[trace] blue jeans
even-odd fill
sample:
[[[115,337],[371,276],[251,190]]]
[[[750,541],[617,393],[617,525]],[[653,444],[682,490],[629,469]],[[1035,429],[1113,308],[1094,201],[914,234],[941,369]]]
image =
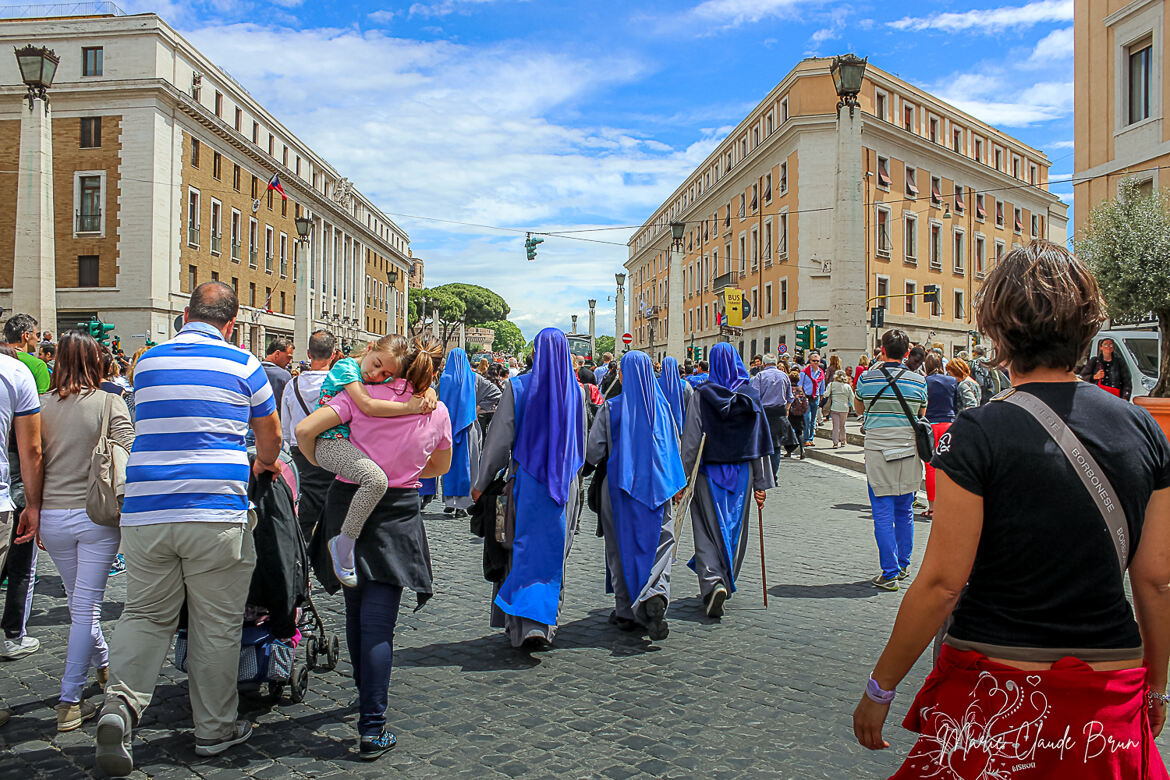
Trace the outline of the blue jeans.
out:
[[[812,442],[815,436],[815,424],[817,416],[817,410],[820,401],[819,397],[808,399],[808,409],[804,415],[804,441],[806,444]]]
[[[367,581],[354,588],[343,588],[346,607],[346,637],[354,678],[359,694],[359,713],[358,730],[360,736],[378,736],[384,728],[390,678],[393,659],[393,639],[402,593],[402,587]]]
[[[914,493],[888,496],[876,496],[870,486],[869,493],[874,523],[874,530],[883,577],[891,579],[897,576],[901,570],[909,569],[913,544],[913,507]]]

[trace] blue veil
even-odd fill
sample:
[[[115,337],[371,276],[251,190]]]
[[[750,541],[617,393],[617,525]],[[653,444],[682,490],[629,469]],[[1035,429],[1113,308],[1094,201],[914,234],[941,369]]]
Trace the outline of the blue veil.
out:
[[[684,381],[681,377],[677,361],[674,357],[667,356],[663,359],[660,377],[658,379],[658,383],[675,419],[678,433],[681,437],[684,421],[684,393],[683,389]]]
[[[475,377],[463,348],[455,348],[447,355],[443,373],[440,378],[439,396],[449,411],[453,438],[452,459],[451,467],[444,479],[444,493],[453,496],[468,496],[471,492],[471,474],[469,430],[476,420]]]

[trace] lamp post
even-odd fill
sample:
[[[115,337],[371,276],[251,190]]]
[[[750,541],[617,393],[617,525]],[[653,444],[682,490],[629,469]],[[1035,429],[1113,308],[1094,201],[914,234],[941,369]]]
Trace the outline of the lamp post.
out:
[[[590,356],[596,365],[597,360],[595,344],[595,317],[596,299],[588,299],[589,309],[589,334]]]
[[[398,271],[393,268],[387,271],[387,279],[390,289],[390,306],[389,319],[393,324],[393,333],[398,333],[398,307],[396,282],[398,277]],[[405,333],[405,326],[403,330]]]
[[[306,212],[302,212],[294,221],[298,236],[296,243],[294,310],[294,343],[298,350],[307,350],[312,327],[308,283],[307,254],[313,222]]]
[[[578,315],[574,314],[571,317],[572,326],[571,327],[571,334],[575,335],[577,332],[577,327]]]
[[[28,111],[21,111],[12,292],[13,306],[33,316],[45,329],[56,329],[56,270],[54,217],[52,132],[48,93],[60,58],[47,48],[28,45],[15,51],[22,79],[27,89]],[[84,214],[100,225],[102,203],[83,204]]]
[[[657,321],[651,318],[647,323],[648,331],[649,349],[649,353],[652,361],[656,359],[655,350],[655,340]]]
[[[836,126],[837,138],[835,173],[835,207],[832,213],[833,258],[830,283],[831,299],[829,327],[834,351],[853,354],[867,347],[866,288],[868,273],[865,245],[865,225],[861,120],[855,113],[866,67],[866,60],[850,54],[834,58],[830,69],[838,97]]]
[[[615,301],[615,350],[619,357],[625,350],[625,346],[621,339],[625,332],[625,289],[626,273],[615,273],[615,278],[617,285],[617,289]]]
[[[666,342],[666,354],[679,358],[682,354],[684,330],[682,312],[682,297],[683,293],[681,268],[683,253],[683,238],[686,226],[683,222],[672,222],[670,226],[671,230],[670,263],[669,262],[667,308],[665,319],[660,320],[664,323]],[[673,319],[674,325],[670,324]]]

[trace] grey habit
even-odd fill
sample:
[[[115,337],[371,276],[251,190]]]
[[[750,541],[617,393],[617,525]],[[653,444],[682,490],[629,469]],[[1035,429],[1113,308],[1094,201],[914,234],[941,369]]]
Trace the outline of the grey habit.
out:
[[[737,550],[727,556],[733,560],[734,572],[727,571],[721,551],[723,542],[707,478],[700,469],[698,474],[691,506],[691,513],[695,552],[695,569],[698,576],[701,596],[706,599],[718,583],[723,583],[730,596],[732,576],[738,576],[746,552],[751,511],[755,504],[750,491],[744,507],[741,530]],[[685,472],[689,475],[694,467],[703,433],[709,437],[721,435],[719,431],[704,431],[700,404],[697,400],[688,406],[681,443],[681,454]],[[753,491],[763,491],[775,486],[770,457],[764,456],[751,461]]]
[[[602,486],[599,510],[599,517],[603,526],[606,561],[615,598],[615,612],[618,617],[644,624],[647,620],[644,607],[646,600],[661,595],[670,601],[670,574],[674,541],[672,502],[668,501],[663,511],[662,525],[655,559],[647,583],[640,593],[631,593],[625,581],[617,535],[614,526],[614,518],[607,477]],[[598,465],[609,457],[612,448],[609,407],[608,403],[598,411],[590,431],[585,461],[593,465]]]
[[[478,420],[471,424],[468,434],[470,469],[470,484],[475,487],[479,475],[480,469],[482,442],[482,432]],[[440,478],[443,483],[444,507],[467,510],[474,503],[469,496],[459,496],[447,495],[445,485],[445,478]]]
[[[483,491],[498,473],[506,467],[509,479],[516,471],[519,464],[511,457],[515,441],[515,404],[511,382],[506,382],[498,406],[483,447],[479,470],[472,483],[473,490]],[[542,638],[551,644],[555,636],[557,627],[504,613],[494,602],[501,583],[493,584],[490,626],[494,628],[503,628],[513,647],[520,647],[528,638]],[[570,486],[566,509],[566,524],[564,560],[567,561],[577,526],[582,503],[581,477],[578,472]],[[513,542],[514,525],[510,517],[506,530],[505,546],[510,550]],[[564,600],[564,570],[562,570],[561,606]],[[586,397],[582,389],[583,422]],[[509,559],[508,571],[512,564]],[[582,437],[585,432],[583,423]]]

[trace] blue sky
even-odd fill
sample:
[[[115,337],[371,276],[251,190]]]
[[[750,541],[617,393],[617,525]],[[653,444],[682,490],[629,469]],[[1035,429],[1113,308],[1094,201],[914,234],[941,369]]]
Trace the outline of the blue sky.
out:
[[[594,241],[549,237],[532,264],[524,260],[523,233],[446,224],[435,218],[522,230],[571,230],[633,225],[641,222],[802,57],[853,51],[1045,151],[1053,162],[1053,191],[1072,203],[1072,0],[997,2],[823,2],[819,0],[688,0],[641,2],[518,0],[419,0],[413,3],[198,0],[132,0],[126,11],[156,11],[225,69],[409,232],[415,254],[425,259],[427,285],[459,280],[482,284],[505,295],[515,320],[529,337],[546,324],[567,328],[573,312],[586,319],[588,297],[598,298],[598,332],[613,333],[613,274],[626,258],[629,229],[576,234]]]

